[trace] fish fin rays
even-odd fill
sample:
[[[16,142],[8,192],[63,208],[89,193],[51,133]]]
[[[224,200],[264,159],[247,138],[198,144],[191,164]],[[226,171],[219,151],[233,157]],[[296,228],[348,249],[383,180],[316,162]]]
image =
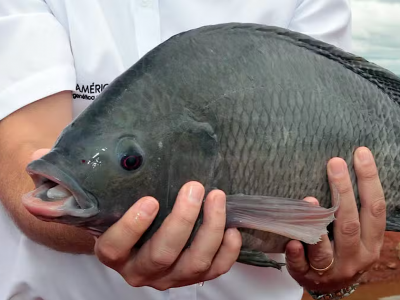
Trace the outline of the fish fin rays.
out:
[[[281,29],[277,28],[276,32],[283,36],[289,37],[292,39],[292,43],[310,50],[329,59],[339,63],[356,74],[374,84],[385,93],[389,95],[391,99],[400,105],[400,77],[389,70],[365,59],[357,55],[347,52],[340,48],[330,44],[298,32],[291,31],[286,29]],[[270,31],[274,28],[264,29]]]
[[[308,244],[315,244],[321,240],[321,236],[327,233],[327,226],[335,219],[334,215],[339,205],[338,197],[333,207],[329,208],[321,207],[302,200],[276,197],[237,194],[237,195],[227,195],[227,227],[247,228],[276,233],[276,234],[301,241]]]
[[[285,263],[281,263],[276,261],[269,258],[268,255],[260,251],[243,248],[242,248],[240,252],[239,256],[237,260],[240,263],[242,263],[254,266],[263,267],[271,267],[276,269],[281,270],[282,267],[286,265]]]

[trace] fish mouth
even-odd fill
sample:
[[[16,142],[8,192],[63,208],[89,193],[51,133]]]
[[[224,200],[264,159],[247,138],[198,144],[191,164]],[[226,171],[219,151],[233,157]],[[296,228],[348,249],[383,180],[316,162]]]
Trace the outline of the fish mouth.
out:
[[[39,159],[32,162],[27,166],[26,170],[31,177],[35,185],[35,189],[23,195],[22,202],[27,210],[41,220],[46,220],[67,217],[75,217],[85,219],[94,216],[99,212],[98,203],[94,197],[90,194],[85,192],[74,179],[74,178],[47,161],[43,159]]]

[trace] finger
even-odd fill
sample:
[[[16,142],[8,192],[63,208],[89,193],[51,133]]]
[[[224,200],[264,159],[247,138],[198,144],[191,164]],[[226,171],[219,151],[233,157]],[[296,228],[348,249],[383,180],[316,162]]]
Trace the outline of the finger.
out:
[[[335,192],[338,192],[340,200],[340,204],[336,214],[336,218],[334,227],[335,247],[335,251],[338,257],[351,258],[360,250],[360,225],[358,211],[355,199],[351,181],[347,167],[347,166],[344,160],[340,158],[333,158],[328,163],[328,176],[330,184],[334,187]],[[332,198],[337,197],[332,192]]]
[[[307,251],[309,263],[314,267],[318,269],[323,269],[328,267],[332,263],[333,255],[333,251],[330,240],[326,234],[321,237],[321,241],[314,245],[307,245]],[[303,200],[312,203],[315,205],[319,205],[317,199],[312,197],[308,197]]]
[[[370,150],[364,147],[361,147],[356,150],[355,155],[354,163],[357,176],[361,205],[360,217],[361,227],[361,239],[366,248],[371,251],[379,251],[380,247],[383,242],[384,233],[386,225],[386,205],[383,190],[379,178],[377,168]]]
[[[319,202],[316,198],[312,197],[308,197],[304,198],[304,201],[306,201],[310,203],[315,205],[319,205]]]
[[[33,153],[31,156],[31,160],[35,160],[39,159],[43,156],[49,152],[50,152],[50,149],[46,148],[41,148],[43,149],[39,149],[34,152]]]
[[[171,286],[171,285],[175,287],[184,286],[195,284],[201,282],[212,280],[228,272],[236,261],[239,255],[242,244],[241,235],[237,229],[233,228],[229,228],[225,232],[221,246],[218,251],[214,259],[210,268],[205,273],[201,274],[197,277],[193,278],[189,280],[181,280],[172,282],[165,282],[166,286]]]
[[[97,239],[94,250],[95,254],[102,263],[113,269],[118,269],[121,264],[127,260],[133,247],[151,224],[156,216],[159,206],[157,201],[151,197],[144,197],[135,203],[122,217]]]
[[[199,214],[205,192],[203,186],[197,182],[189,182],[184,185],[179,192],[174,206],[172,211],[167,217],[159,229],[148,242],[144,244],[135,257],[132,265],[129,269],[135,270],[135,274],[138,276],[138,280],[146,280],[148,277],[167,269],[174,263],[186,244],[189,238]]]
[[[211,280],[220,276],[228,272],[231,268],[238,258],[241,249],[242,243],[241,234],[237,229],[233,228],[228,228],[225,233],[222,244],[214,260],[210,269],[205,276],[203,280]]]
[[[286,249],[286,258],[287,268],[289,272],[296,280],[303,277],[309,270],[309,264],[306,259],[304,250],[303,246],[300,241],[292,240],[287,244]]]
[[[329,239],[327,235],[323,235],[321,238],[321,241],[314,245],[309,245],[307,246],[308,250],[308,258],[310,263],[314,268],[319,269],[324,269],[330,266],[332,262],[333,258],[333,250]],[[315,271],[318,273],[319,275],[319,271]]]
[[[192,277],[198,277],[198,275],[204,273],[211,267],[213,260],[221,245],[224,236],[226,215],[226,201],[225,194],[221,191],[214,190],[208,195],[204,207],[204,219],[203,223],[197,232],[194,240],[189,249],[184,252],[172,273],[180,277],[179,278],[175,277],[174,280],[185,279]]]

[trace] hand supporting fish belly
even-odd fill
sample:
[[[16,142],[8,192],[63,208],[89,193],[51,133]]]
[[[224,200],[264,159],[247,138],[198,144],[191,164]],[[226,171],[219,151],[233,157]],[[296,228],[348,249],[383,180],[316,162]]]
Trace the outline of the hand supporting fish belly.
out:
[[[176,287],[189,285],[214,279],[227,272],[236,261],[242,246],[240,232],[234,228],[225,230],[226,208],[226,199],[224,193],[216,190],[209,193],[204,201],[204,219],[202,224],[199,228],[189,248],[185,247],[197,220],[202,204],[205,191],[203,186],[196,182],[189,182],[181,188],[172,212],[165,220],[157,232],[138,250],[133,248],[154,219],[158,208],[158,203],[154,198],[144,197],[137,203],[115,224],[98,238],[95,247],[95,252],[100,261],[119,272],[129,284],[135,287],[148,286],[161,290]]]

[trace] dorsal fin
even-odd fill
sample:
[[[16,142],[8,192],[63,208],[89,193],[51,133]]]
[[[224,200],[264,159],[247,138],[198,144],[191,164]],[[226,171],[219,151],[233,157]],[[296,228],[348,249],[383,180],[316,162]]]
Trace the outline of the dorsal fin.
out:
[[[361,57],[345,51],[337,47],[300,33],[294,32],[287,30],[281,29],[275,33],[282,36],[286,36],[290,38],[294,44],[308,49],[327,58],[339,63],[348,69],[364,78],[374,84],[390,97],[393,100],[400,105],[400,77],[388,70]]]

